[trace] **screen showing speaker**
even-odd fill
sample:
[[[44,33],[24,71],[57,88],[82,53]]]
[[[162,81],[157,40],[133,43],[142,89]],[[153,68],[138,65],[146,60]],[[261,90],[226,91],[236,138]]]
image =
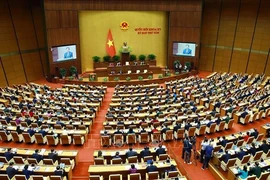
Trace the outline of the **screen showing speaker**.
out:
[[[196,48],[196,44],[195,43],[181,42],[173,42],[173,55],[178,56],[189,56],[194,57],[195,55]]]
[[[73,45],[67,45],[55,46],[51,48],[52,55],[53,61],[54,62],[61,62],[71,60],[73,60],[77,58],[76,53],[76,45],[72,44]]]

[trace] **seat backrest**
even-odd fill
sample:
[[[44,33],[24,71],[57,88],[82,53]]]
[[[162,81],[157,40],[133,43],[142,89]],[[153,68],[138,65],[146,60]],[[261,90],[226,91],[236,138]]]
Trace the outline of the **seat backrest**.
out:
[[[138,161],[138,157],[136,156],[130,156],[132,157],[128,157],[128,162],[131,163],[137,163]]]
[[[12,139],[13,137],[14,142],[19,142],[20,141],[18,133],[15,131],[11,131]]]
[[[57,176],[53,175],[54,176],[50,176],[50,180],[62,180],[62,177],[61,176]]]
[[[135,173],[128,175],[130,176],[129,180],[140,180],[141,178],[141,174],[139,173]]]
[[[241,164],[245,164],[249,162],[251,155],[245,155],[242,160],[241,163]]]
[[[190,127],[188,131],[188,136],[191,137],[189,136],[194,136],[195,134],[196,127]]]
[[[214,124],[211,124],[210,129],[210,133],[214,133],[216,127],[216,123],[212,123]]]
[[[101,145],[104,146],[109,146],[110,144],[110,137],[108,136],[101,136]]]
[[[0,157],[0,162],[7,163],[8,163],[7,159],[5,158],[7,157],[1,156]]]
[[[43,135],[40,133],[35,133],[34,135],[37,143],[39,144],[43,144]]]
[[[27,158],[28,163],[31,164],[38,164],[37,160],[34,158]]]
[[[206,125],[202,125],[200,128],[199,133],[199,135],[203,135],[205,133]]]
[[[249,137],[246,143],[246,144],[250,144],[254,141],[254,137],[252,136],[250,137]]]
[[[60,136],[62,143],[63,144],[69,144],[69,140],[68,135],[62,135]]]
[[[43,159],[43,164],[48,165],[53,165],[54,164],[52,159]]]
[[[0,179],[3,180],[10,180],[10,179],[7,174],[0,174]]]
[[[14,156],[13,159],[16,164],[24,164],[23,158],[20,156]]]
[[[89,178],[91,180],[101,180],[101,176],[99,175],[90,175]]]
[[[156,172],[148,172],[148,179],[150,180],[154,180],[159,179],[158,175],[159,177],[158,171],[154,171]]]
[[[258,179],[264,180],[268,180],[270,175],[270,172],[264,172],[260,175],[262,176]]]
[[[66,165],[71,165],[71,163],[70,158],[61,158],[60,161],[60,163],[64,163]]]
[[[52,135],[46,135],[47,141],[49,145],[54,145],[55,144],[55,140],[56,140],[54,136]]]
[[[256,161],[260,159],[263,153],[263,151],[257,151],[253,159],[253,161]]]
[[[31,139],[29,133],[22,133],[24,140],[26,143],[31,143]]]
[[[264,134],[259,134],[256,140],[257,141],[262,141],[264,137]]]
[[[235,165],[236,159],[237,158],[232,158],[234,159],[229,159],[227,164],[227,168],[228,168]]]
[[[128,134],[127,137],[128,142],[131,143],[135,143],[136,141],[136,135],[134,134]]]
[[[104,158],[94,158],[94,161],[95,165],[104,165]]]
[[[225,147],[225,150],[231,149],[233,145],[233,142],[228,142]]]
[[[155,132],[153,133],[153,137],[152,141],[159,141],[161,137],[160,134],[160,132]]]
[[[244,140],[242,139],[240,140],[238,140],[237,145],[237,147],[239,147],[243,146]]]
[[[32,179],[33,180],[44,180],[42,175],[31,175]]]
[[[112,164],[121,164],[122,163],[122,159],[120,158],[114,158],[116,159],[112,159]]]
[[[14,176],[16,180],[27,180],[25,176],[26,175],[16,175]]]
[[[146,142],[148,142],[148,133],[141,133],[140,135],[141,141]]]
[[[144,158],[144,162],[147,162],[149,160],[153,160],[153,156],[145,156]]]
[[[168,178],[174,178],[179,176],[179,172],[177,171],[170,171],[168,174]]]
[[[234,121],[234,119],[231,119],[228,124],[228,129],[231,129],[233,125]]]
[[[121,180],[122,178],[120,177],[123,177],[119,174],[112,174],[109,176],[109,180]]]
[[[166,160],[168,158],[168,154],[160,154],[159,156],[159,160]]]
[[[0,131],[0,136],[3,142],[4,141],[8,141],[7,135],[5,131]]]
[[[73,135],[73,138],[76,145],[82,145],[83,143],[82,138],[81,140],[81,135]]]
[[[225,126],[225,121],[221,121],[223,122],[220,122],[219,129],[220,131],[224,130]]]
[[[167,130],[166,133],[166,140],[173,140],[173,130]]]
[[[182,137],[183,139],[184,135],[185,130],[183,129],[178,129],[177,131],[177,135],[178,137]]]

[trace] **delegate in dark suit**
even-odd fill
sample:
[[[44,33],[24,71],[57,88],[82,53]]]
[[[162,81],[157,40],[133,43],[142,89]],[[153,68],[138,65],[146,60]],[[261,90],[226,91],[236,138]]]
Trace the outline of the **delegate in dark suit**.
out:
[[[140,153],[142,158],[147,157],[145,156],[150,156],[151,154],[151,153],[148,147],[145,147],[144,150],[143,149]]]
[[[11,164],[7,167],[6,172],[6,173],[10,179],[12,179],[14,175],[19,171],[15,169],[14,170],[13,165],[15,163],[9,163]]]
[[[11,152],[11,148],[9,148],[7,152],[4,153],[5,158],[6,156],[7,161],[10,161],[14,156],[15,155]]]
[[[53,160],[54,163],[58,158],[58,154],[53,151],[55,150],[50,150],[52,151],[48,154],[48,158]]]
[[[146,169],[147,172],[152,172],[157,171],[157,166],[153,165],[153,164],[152,160],[150,166],[149,165]]]
[[[38,155],[38,150],[35,150],[35,153],[32,154],[32,158],[35,158],[36,159],[38,163],[42,160],[43,160],[43,156],[39,154]]]
[[[137,156],[137,152],[132,150],[132,149],[131,147],[127,153],[126,151],[126,157],[128,158],[133,156]]]
[[[156,155],[159,156],[161,154],[166,154],[166,152],[165,148],[164,148],[160,145],[158,149],[156,151]]]

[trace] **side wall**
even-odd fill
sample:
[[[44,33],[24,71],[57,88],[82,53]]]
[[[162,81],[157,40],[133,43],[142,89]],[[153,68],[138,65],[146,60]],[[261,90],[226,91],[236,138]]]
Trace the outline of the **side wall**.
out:
[[[270,42],[270,35],[269,31],[270,27],[270,13],[269,9],[270,5],[270,0],[205,0],[203,7],[203,19],[201,45],[201,55],[199,63],[199,69],[209,71],[241,72],[252,73],[265,73],[266,75],[270,75],[270,64],[269,60]]]
[[[99,10],[131,11],[165,11],[169,13],[168,42],[167,66],[172,68],[174,60],[189,61],[193,61],[196,67],[197,64],[197,60],[199,56],[199,51],[197,52],[197,56],[193,58],[178,58],[172,56],[172,41],[183,41],[194,42],[200,45],[200,28],[201,22],[202,0],[165,0],[154,0],[150,1],[134,0],[119,0],[115,1],[113,0],[109,1],[103,0],[96,1],[80,0],[61,0],[63,1],[55,0],[45,0],[45,10],[47,33],[48,48],[59,45],[66,44],[77,44],[77,54],[78,52],[77,60],[55,64],[52,63],[52,58],[49,52],[49,56],[51,75],[58,75],[58,69],[62,67],[68,68],[72,65],[75,65],[81,73],[81,58],[80,54],[81,50],[80,48],[79,27],[78,17],[79,11]]]
[[[0,55],[1,59],[0,68],[0,87],[32,81],[44,77],[48,73],[46,53],[45,29],[43,5],[43,1],[39,0],[0,0],[0,17],[1,21],[0,26]]]

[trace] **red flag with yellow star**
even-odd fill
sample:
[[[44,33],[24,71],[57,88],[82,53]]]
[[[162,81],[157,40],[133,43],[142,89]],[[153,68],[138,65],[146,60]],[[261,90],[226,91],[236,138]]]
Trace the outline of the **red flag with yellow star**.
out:
[[[110,28],[107,36],[106,49],[106,50],[110,57],[111,55],[111,57],[115,56],[116,53],[116,49],[115,48],[113,39],[112,34]]]

